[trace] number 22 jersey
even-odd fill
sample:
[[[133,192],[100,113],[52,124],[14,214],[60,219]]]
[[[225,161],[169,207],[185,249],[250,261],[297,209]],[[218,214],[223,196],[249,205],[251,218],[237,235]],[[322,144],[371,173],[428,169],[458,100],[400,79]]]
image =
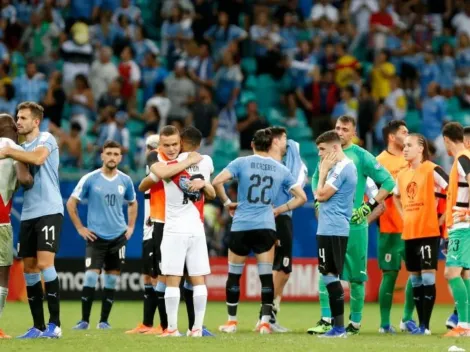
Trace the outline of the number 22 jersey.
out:
[[[238,194],[237,199],[238,205],[232,223],[231,231],[245,231],[261,229],[267,229],[276,230],[275,221],[273,210],[273,202],[282,189],[290,190],[296,183],[289,169],[272,158],[258,155],[252,155],[250,156],[237,158],[228,165],[226,169],[238,182]]]

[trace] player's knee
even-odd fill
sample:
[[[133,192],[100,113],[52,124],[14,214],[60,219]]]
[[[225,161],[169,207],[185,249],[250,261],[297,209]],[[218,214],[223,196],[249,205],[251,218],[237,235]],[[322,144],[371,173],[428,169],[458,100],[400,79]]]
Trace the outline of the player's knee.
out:
[[[37,268],[41,271],[43,271],[48,268],[54,265],[54,264],[49,261],[50,260],[44,259],[38,259],[37,264]]]
[[[88,270],[87,272],[86,270],[84,281],[84,287],[88,287],[95,288],[98,280],[99,275],[96,271]]]
[[[423,285],[423,280],[421,275],[411,274],[410,277],[411,283],[413,288],[414,287],[419,287]]]
[[[109,274],[104,274],[104,287],[107,289],[113,290],[115,289],[118,276],[117,275]]]
[[[433,272],[423,272],[422,275],[422,281],[424,286],[428,286],[435,285],[436,277],[435,273]]]
[[[460,276],[461,275],[461,271],[460,273],[459,268],[451,267],[446,267],[444,273],[445,278],[448,280],[450,280]]]
[[[41,281],[41,276],[39,272],[35,273],[24,273],[24,276],[26,283],[27,286],[33,286],[37,283]]]
[[[228,276],[226,284],[226,290],[229,292],[238,294],[240,292],[240,288],[239,283],[244,268],[244,264],[238,264],[230,263],[229,261],[229,269]]]

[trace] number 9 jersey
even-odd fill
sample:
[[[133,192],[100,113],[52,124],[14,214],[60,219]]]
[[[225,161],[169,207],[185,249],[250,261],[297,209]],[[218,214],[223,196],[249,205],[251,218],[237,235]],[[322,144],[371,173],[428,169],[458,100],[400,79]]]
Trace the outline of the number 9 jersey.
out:
[[[275,231],[276,229],[273,207],[273,203],[279,193],[284,189],[288,191],[297,184],[288,168],[271,158],[258,155],[252,155],[250,156],[237,158],[228,165],[226,169],[238,182],[238,194],[237,199],[238,205],[233,219],[231,231],[245,231],[261,229],[269,229]]]

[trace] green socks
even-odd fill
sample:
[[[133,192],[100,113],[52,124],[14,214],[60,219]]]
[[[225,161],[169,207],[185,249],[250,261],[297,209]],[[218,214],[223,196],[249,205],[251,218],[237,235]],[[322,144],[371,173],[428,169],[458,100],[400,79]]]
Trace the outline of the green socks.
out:
[[[394,271],[384,271],[383,274],[381,284],[379,290],[379,301],[381,321],[380,327],[385,327],[390,325],[390,315],[392,304],[394,291],[396,280],[398,276],[398,272]]]
[[[329,302],[329,296],[328,291],[324,282],[320,277],[319,286],[319,298],[321,310],[321,317],[324,318],[331,318],[331,312]]]
[[[413,319],[413,313],[415,306],[413,296],[413,288],[412,286],[410,276],[407,281],[405,292],[405,299],[403,315],[402,320],[403,321],[405,322]]]
[[[470,279],[463,279],[463,281],[466,287],[467,291],[467,318],[466,322],[469,323],[470,323],[470,286]],[[458,320],[463,322],[464,321],[460,319],[460,315]]]
[[[351,282],[350,285],[351,290],[350,295],[350,299],[351,321],[354,323],[359,324],[362,319],[362,314],[364,305],[365,295],[365,286],[363,282]]]
[[[468,322],[468,294],[467,289],[469,280],[464,280],[460,277],[456,277],[449,280],[449,285],[452,291],[459,318],[459,322]]]

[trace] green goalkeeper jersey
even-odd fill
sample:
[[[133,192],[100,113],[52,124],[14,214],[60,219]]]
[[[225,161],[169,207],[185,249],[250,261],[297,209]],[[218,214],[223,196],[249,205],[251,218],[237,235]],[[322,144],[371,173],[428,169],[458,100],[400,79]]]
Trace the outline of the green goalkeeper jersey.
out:
[[[358,180],[357,183],[354,201],[354,209],[358,208],[362,205],[366,188],[367,177],[369,177],[377,184],[389,192],[392,192],[395,185],[393,178],[389,172],[379,163],[373,155],[366,150],[354,144],[351,145],[351,146],[343,150],[346,156],[353,161],[357,169]],[[319,175],[319,168],[318,165],[313,176],[311,185],[314,192],[317,187]],[[361,224],[355,224],[351,223],[351,227],[367,227],[368,223],[365,219]]]

